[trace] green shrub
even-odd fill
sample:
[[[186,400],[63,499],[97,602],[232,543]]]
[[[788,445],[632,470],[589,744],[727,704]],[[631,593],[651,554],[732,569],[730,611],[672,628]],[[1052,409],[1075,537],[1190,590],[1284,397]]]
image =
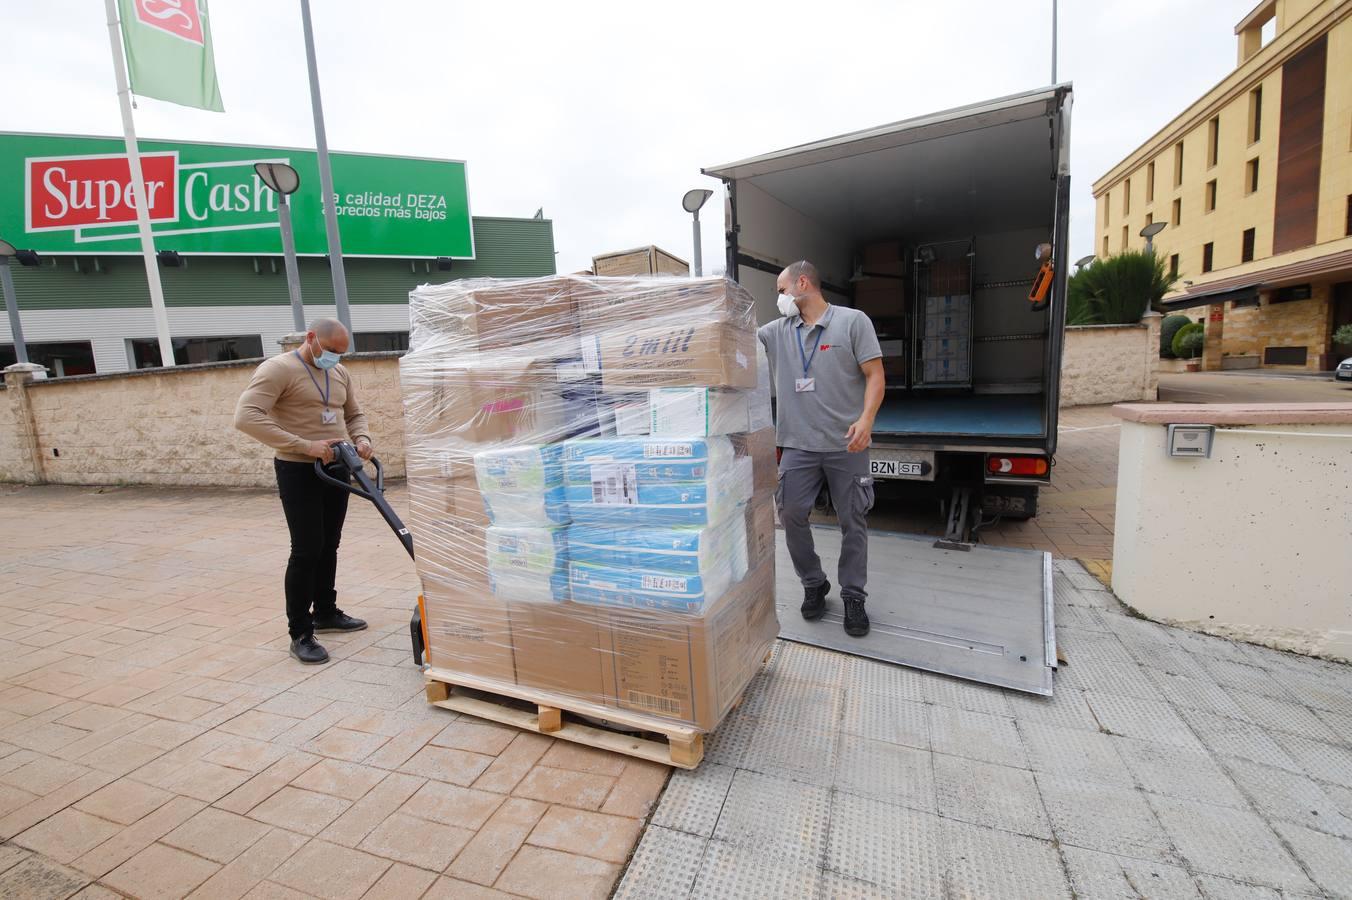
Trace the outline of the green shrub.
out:
[[[1333,338],[1333,344],[1344,346],[1352,346],[1352,324],[1340,326],[1334,333]]]
[[[1067,290],[1067,325],[1086,325],[1136,324],[1148,309],[1152,308],[1172,289],[1177,278],[1168,274],[1163,260],[1151,253],[1127,251],[1108,258],[1097,260],[1075,272],[1069,280]]]
[[[1172,342],[1178,330],[1189,324],[1191,320],[1185,315],[1171,315],[1164,318],[1161,324],[1160,337],[1160,358],[1170,359],[1175,358],[1172,349]]]
[[[1181,359],[1193,359],[1200,355],[1204,341],[1204,326],[1198,323],[1189,323],[1178,330],[1173,339],[1171,348],[1175,357]]]

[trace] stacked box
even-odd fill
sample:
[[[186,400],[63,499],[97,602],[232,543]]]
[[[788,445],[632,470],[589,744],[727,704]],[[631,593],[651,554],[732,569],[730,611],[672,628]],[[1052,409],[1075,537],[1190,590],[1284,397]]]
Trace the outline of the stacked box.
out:
[[[401,362],[413,538],[424,598],[429,663],[441,672],[563,695],[596,706],[642,713],[709,730],[714,727],[742,692],[777,632],[773,599],[775,448],[770,414],[768,366],[755,335],[751,295],[726,279],[563,277],[519,280],[473,279],[412,291],[410,351]]]

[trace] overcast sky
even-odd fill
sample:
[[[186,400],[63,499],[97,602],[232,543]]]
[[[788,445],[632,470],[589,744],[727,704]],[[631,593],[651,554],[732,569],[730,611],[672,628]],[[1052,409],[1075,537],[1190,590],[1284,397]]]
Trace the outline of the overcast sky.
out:
[[[1050,0],[947,0],[943,2],[777,2],[686,0],[664,4],[623,2],[520,3],[437,0],[312,0],[329,146],[338,150],[466,159],[474,214],[529,217],[540,207],[553,220],[559,272],[585,268],[596,253],[654,243],[689,258],[692,231],[679,199],[690,187],[721,187],[698,169],[827,136],[1043,86],[1050,81]],[[1072,259],[1093,252],[1091,182],[1228,73],[1236,63],[1233,29],[1254,0],[1065,0],[1061,5],[1059,79],[1074,81]],[[142,137],[313,147],[314,143],[297,0],[213,0],[210,7],[224,114],[206,113],[141,99],[135,122]],[[103,3],[93,0],[7,1],[0,37],[0,82],[7,86],[2,127],[8,130],[120,135]],[[704,215],[705,266],[722,264],[721,190]]]

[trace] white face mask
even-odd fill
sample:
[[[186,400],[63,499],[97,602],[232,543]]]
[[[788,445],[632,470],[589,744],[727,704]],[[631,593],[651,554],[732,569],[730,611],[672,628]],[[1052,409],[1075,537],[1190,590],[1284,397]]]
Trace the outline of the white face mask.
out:
[[[789,294],[779,293],[777,299],[777,304],[779,312],[786,317],[798,316],[800,312],[796,299]]]

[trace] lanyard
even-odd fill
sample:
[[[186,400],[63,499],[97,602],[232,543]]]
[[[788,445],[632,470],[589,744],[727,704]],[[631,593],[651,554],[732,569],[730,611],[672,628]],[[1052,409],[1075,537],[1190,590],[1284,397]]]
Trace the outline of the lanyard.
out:
[[[811,363],[813,360],[818,349],[818,341],[814,338],[811,354],[807,354],[803,347],[803,343],[801,339],[796,339],[797,346],[800,351],[800,358],[803,363],[803,378],[807,377]],[[815,328],[821,327],[823,336],[825,324],[823,315],[823,320],[812,326],[808,327],[807,331],[810,336]]]
[[[301,356],[298,351],[293,351],[302,362],[306,372],[320,394],[325,408],[329,408],[330,388],[329,371],[325,369],[325,385],[322,390],[319,388],[318,381],[310,370],[311,366]]]

